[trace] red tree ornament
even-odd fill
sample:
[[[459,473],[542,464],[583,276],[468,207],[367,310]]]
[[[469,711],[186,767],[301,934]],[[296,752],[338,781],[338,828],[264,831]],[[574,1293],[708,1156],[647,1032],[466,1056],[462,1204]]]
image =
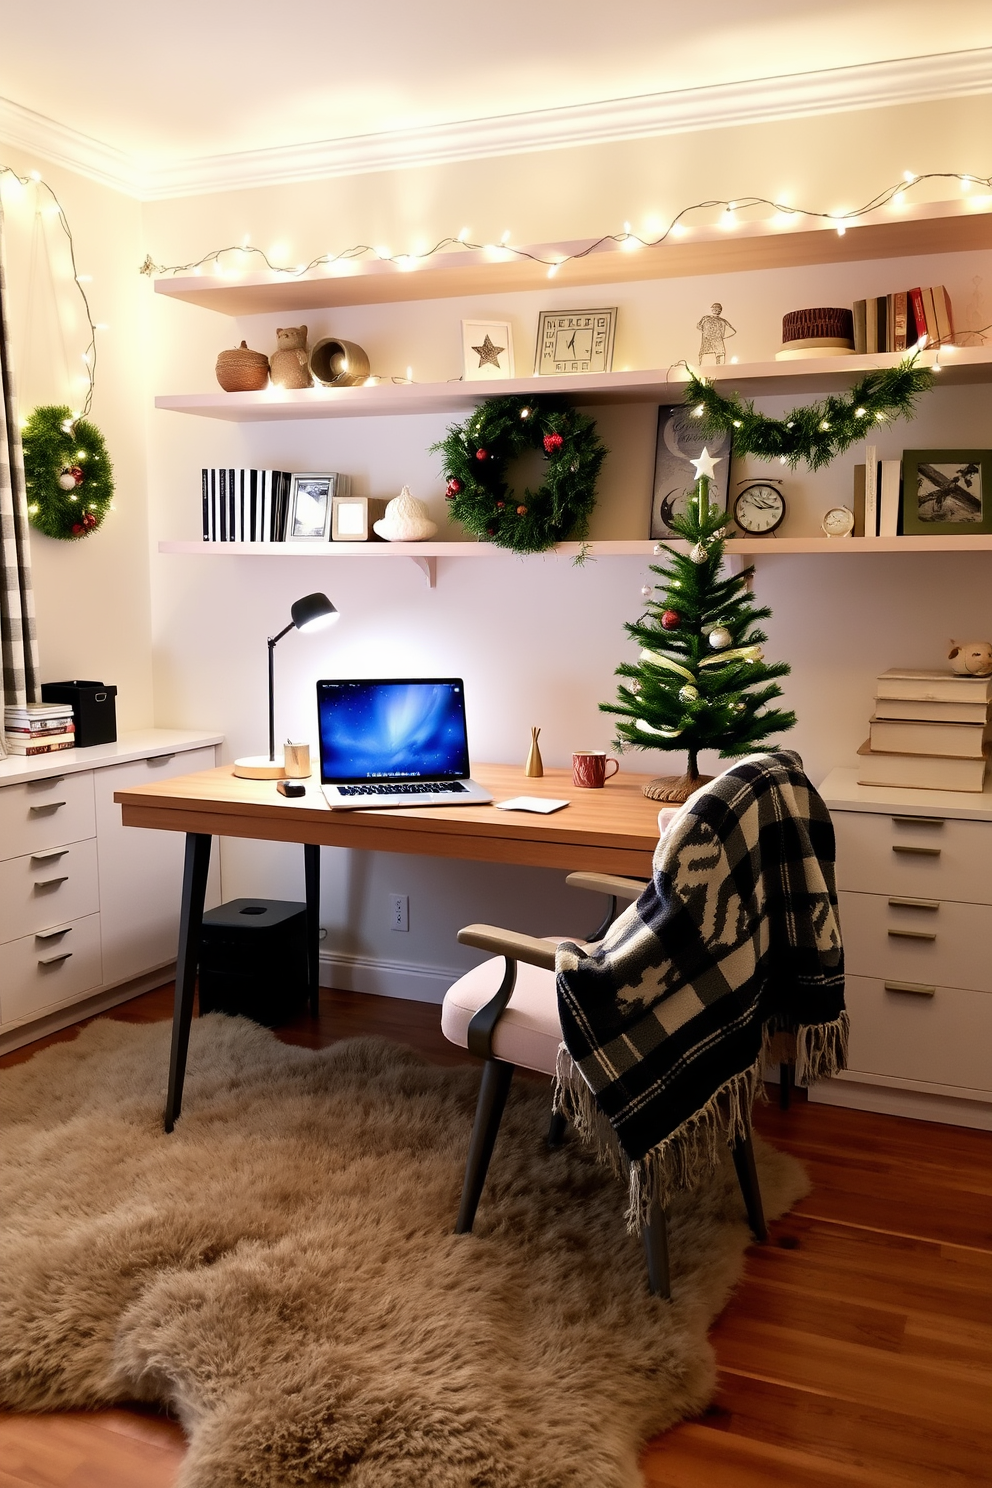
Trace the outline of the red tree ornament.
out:
[[[451,499],[462,491],[462,483],[458,480],[453,478],[448,481],[446,489],[446,498]]]
[[[480,461],[485,461],[488,457],[488,452],[483,449],[478,449],[476,452],[475,458]]]
[[[517,514],[521,516],[525,515],[528,509],[526,505],[519,505],[516,509]]]
[[[679,613],[671,609],[668,609],[663,612],[661,619],[662,627],[666,630],[674,630],[678,629],[681,623],[681,617]]]
[[[563,436],[557,432],[552,432],[544,436],[543,443],[545,451],[548,456],[552,455],[562,448],[564,441]]]
[[[70,473],[73,477],[77,487],[83,483],[84,479],[84,473],[81,467],[77,465],[70,467]]]

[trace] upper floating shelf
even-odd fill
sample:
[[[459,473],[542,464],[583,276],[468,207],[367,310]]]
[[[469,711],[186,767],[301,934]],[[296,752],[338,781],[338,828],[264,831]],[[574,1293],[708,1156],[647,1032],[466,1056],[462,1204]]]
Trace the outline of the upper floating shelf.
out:
[[[346,388],[317,387],[293,391],[270,387],[259,392],[190,394],[155,397],[156,408],[236,422],[249,422],[427,413],[460,413],[495,395],[565,395],[580,406],[652,401],[678,403],[683,399],[686,375],[684,369],[650,370],[520,378],[505,381],[392,384]],[[734,389],[749,397],[773,394],[818,393],[848,389],[871,369],[897,366],[901,353],[727,365],[703,368],[708,379]],[[988,347],[946,349],[940,353],[941,379],[948,384],[992,382],[992,348]],[[923,359],[931,366],[936,358],[927,351]]]
[[[520,257],[499,246],[439,253],[422,260],[410,259],[404,266],[372,256],[329,264],[307,275],[212,273],[158,278],[154,283],[155,292],[233,316],[538,289],[548,285],[548,262],[568,258],[553,281],[558,288],[649,279],[974,250],[992,247],[992,196],[974,196],[954,201],[882,208],[840,233],[832,222],[745,220],[731,227],[687,225],[684,234],[653,248],[626,249],[613,241],[591,248],[588,240],[537,245],[523,249],[543,263]]]

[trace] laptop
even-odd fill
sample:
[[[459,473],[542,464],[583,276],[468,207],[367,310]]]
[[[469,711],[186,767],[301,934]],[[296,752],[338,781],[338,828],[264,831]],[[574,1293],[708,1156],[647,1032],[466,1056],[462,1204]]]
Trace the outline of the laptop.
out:
[[[457,678],[438,679],[348,680],[320,680],[316,683],[322,792],[333,809],[484,804],[492,801],[492,794],[470,778],[463,681]]]

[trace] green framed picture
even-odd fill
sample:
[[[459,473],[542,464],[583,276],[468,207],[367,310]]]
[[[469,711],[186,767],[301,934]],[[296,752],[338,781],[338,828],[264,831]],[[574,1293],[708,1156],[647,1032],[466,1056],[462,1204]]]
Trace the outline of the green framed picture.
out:
[[[903,488],[901,506],[901,530],[904,535],[940,536],[945,535],[965,536],[992,533],[992,449],[940,449],[936,450],[904,450],[903,455]]]

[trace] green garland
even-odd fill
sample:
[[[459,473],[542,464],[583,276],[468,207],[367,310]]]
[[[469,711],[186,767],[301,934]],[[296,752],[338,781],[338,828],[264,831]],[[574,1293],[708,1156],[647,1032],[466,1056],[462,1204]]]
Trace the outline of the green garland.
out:
[[[114,495],[111,464],[102,435],[90,421],[82,418],[74,420],[70,408],[62,406],[44,406],[35,409],[26,422],[22,435],[28,514],[32,525],[53,539],[76,540],[86,536],[100,527]],[[72,487],[66,490],[58,482],[71,474],[75,477]]]
[[[916,366],[917,352],[892,369],[871,371],[857,383],[847,397],[830,396],[821,403],[794,408],[780,421],[755,412],[754,405],[735,394],[725,397],[699,373],[691,372],[683,400],[701,420],[700,433],[731,433],[735,456],[753,455],[761,459],[781,459],[793,469],[802,461],[815,471],[857,442],[871,437],[872,428],[891,419],[911,417],[917,396],[933,386],[933,374],[928,368]]]
[[[464,424],[450,427],[444,439],[431,447],[431,453],[441,451],[452,518],[480,537],[520,554],[544,551],[571,534],[580,539],[585,536],[595,500],[595,485],[606,451],[596,434],[594,422],[557,399],[503,396],[482,403]],[[513,496],[506,483],[507,464],[530,449],[544,453],[547,463],[547,477],[537,491],[526,490],[522,497]]]

